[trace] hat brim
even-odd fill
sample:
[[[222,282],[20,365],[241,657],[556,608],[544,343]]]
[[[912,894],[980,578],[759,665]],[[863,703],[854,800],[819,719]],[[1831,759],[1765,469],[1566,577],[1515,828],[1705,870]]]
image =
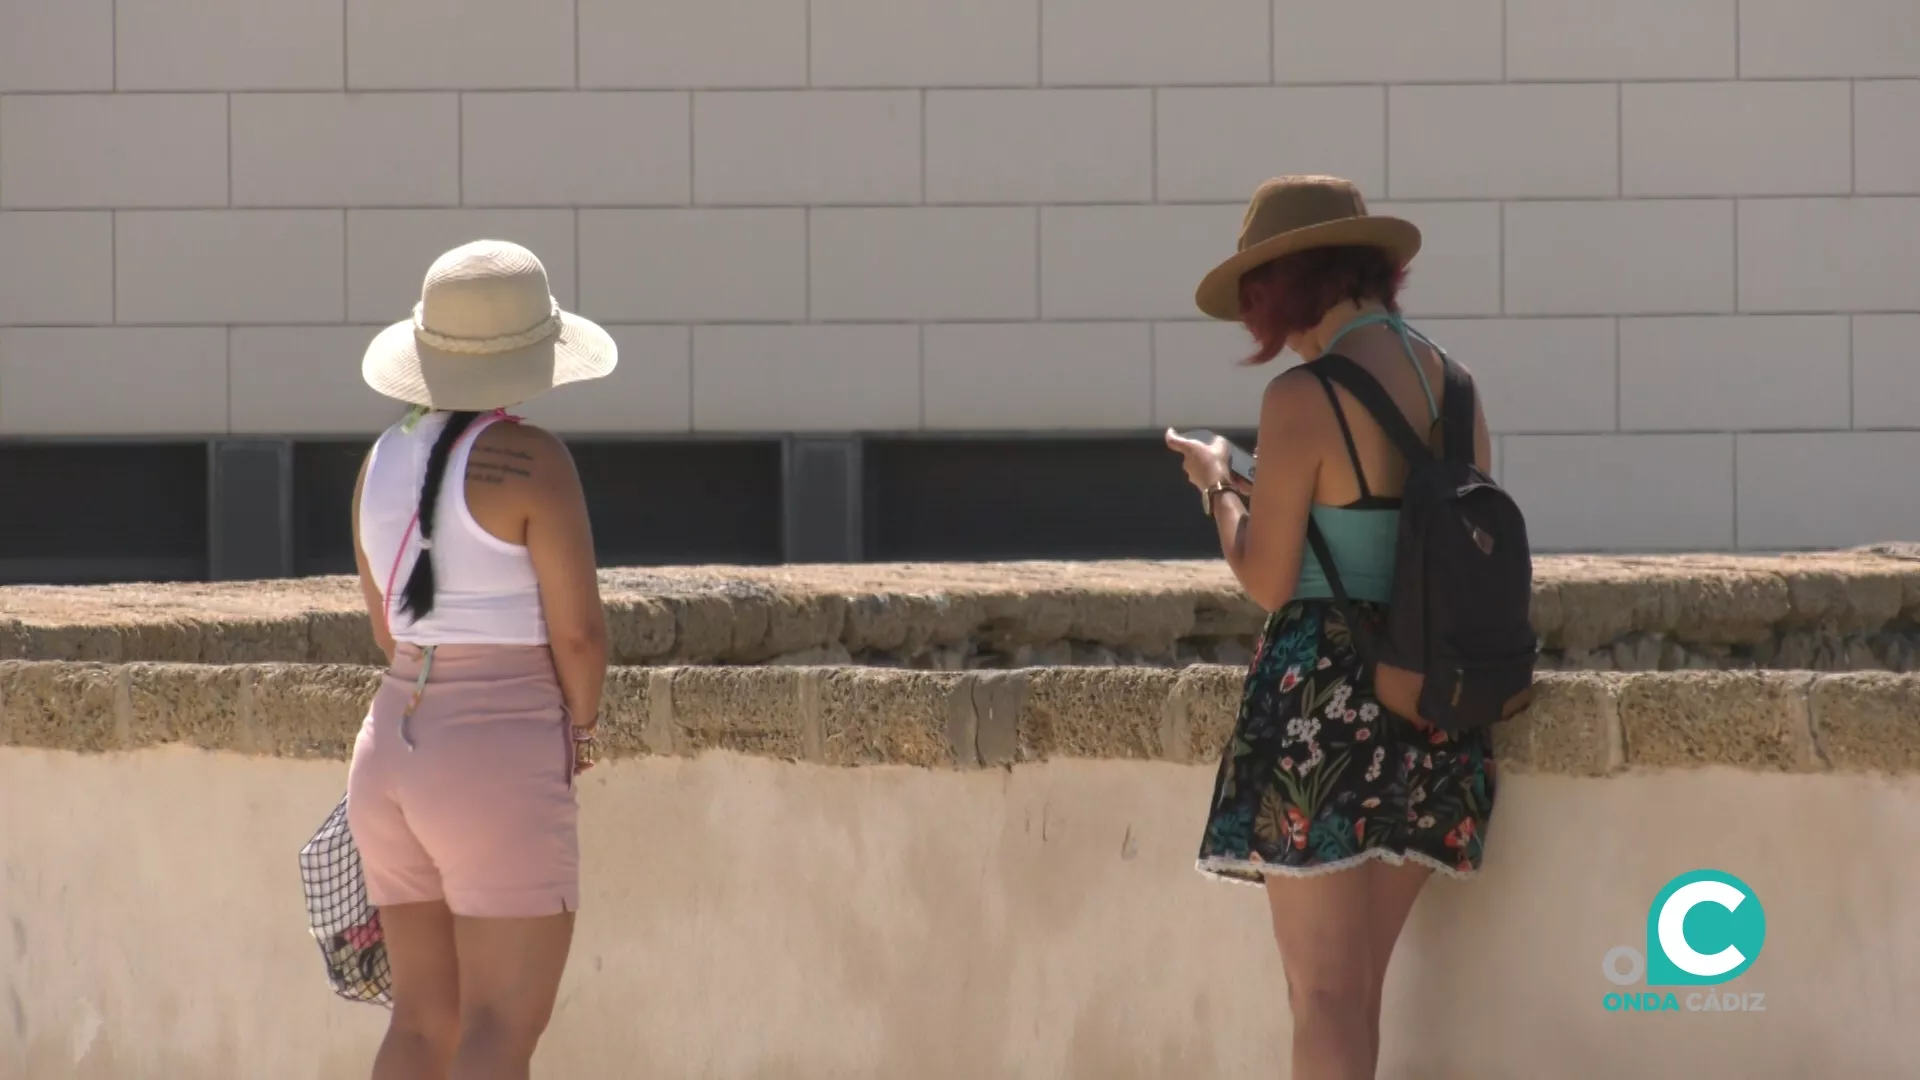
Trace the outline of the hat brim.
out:
[[[382,395],[410,404],[445,410],[482,411],[514,405],[560,385],[604,377],[615,369],[618,360],[616,343],[604,329],[585,318],[561,311],[561,328],[553,337],[533,345],[499,353],[479,355],[449,353],[426,345],[416,337],[411,319],[394,324],[377,335],[363,356],[362,373],[367,384]]]
[[[1247,272],[1281,257],[1301,251],[1338,246],[1361,246],[1382,249],[1401,267],[1405,267],[1421,248],[1421,232],[1410,222],[1396,217],[1367,215],[1340,219],[1286,232],[1241,251],[1221,263],[1204,277],[1195,294],[1195,303],[1204,314],[1219,320],[1236,321],[1240,318],[1239,282]]]

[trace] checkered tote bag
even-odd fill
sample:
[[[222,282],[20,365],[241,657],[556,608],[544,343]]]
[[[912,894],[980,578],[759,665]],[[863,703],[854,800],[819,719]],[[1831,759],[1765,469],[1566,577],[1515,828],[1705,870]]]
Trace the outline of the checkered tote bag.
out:
[[[333,991],[346,1000],[391,1006],[391,972],[378,911],[368,900],[361,858],[348,826],[345,796],[300,853],[299,858],[312,935],[319,945]]]

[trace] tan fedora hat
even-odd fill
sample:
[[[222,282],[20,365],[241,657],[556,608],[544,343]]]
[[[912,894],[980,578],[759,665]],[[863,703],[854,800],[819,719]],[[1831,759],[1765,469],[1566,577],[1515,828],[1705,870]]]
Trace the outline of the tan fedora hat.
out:
[[[1412,223],[1395,217],[1369,215],[1359,190],[1348,180],[1325,176],[1283,176],[1266,181],[1256,190],[1244,218],[1237,252],[1205,276],[1196,293],[1195,302],[1202,312],[1217,319],[1232,321],[1240,317],[1239,284],[1245,273],[1283,256],[1311,249],[1339,246],[1362,246],[1383,249],[1403,268],[1421,248],[1421,233]]]
[[[539,259],[524,247],[506,241],[482,240],[462,245],[440,256],[428,270],[414,316],[377,334],[363,357],[362,376],[376,392],[411,404],[446,410],[483,411],[517,404],[558,385],[607,376],[618,364],[615,342],[599,325],[561,310],[551,293],[548,275]]]

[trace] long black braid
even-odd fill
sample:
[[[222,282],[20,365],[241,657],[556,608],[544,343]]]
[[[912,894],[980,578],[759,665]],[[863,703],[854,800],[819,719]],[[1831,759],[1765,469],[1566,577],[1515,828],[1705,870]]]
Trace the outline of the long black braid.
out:
[[[423,541],[431,541],[434,533],[437,504],[452,449],[462,435],[481,413],[456,410],[450,413],[430,452],[419,504],[417,529]],[[434,609],[436,585],[431,546],[422,549],[402,590],[402,601],[398,609],[414,620],[425,618]]]

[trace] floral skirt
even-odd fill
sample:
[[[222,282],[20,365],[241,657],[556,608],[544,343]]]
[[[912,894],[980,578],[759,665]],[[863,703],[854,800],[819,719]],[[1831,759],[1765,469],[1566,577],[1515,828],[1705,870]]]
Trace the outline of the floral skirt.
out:
[[[1410,860],[1453,876],[1469,876],[1481,866],[1484,836],[1496,794],[1490,732],[1484,727],[1455,737],[1384,710],[1373,696],[1370,680],[1364,680],[1347,623],[1330,600],[1299,600],[1270,617],[1246,679],[1239,717],[1222,759],[1197,866],[1206,875],[1257,885],[1268,875],[1312,875],[1356,866],[1373,857],[1397,864]],[[1376,623],[1384,618],[1383,607],[1359,602],[1356,614]]]

